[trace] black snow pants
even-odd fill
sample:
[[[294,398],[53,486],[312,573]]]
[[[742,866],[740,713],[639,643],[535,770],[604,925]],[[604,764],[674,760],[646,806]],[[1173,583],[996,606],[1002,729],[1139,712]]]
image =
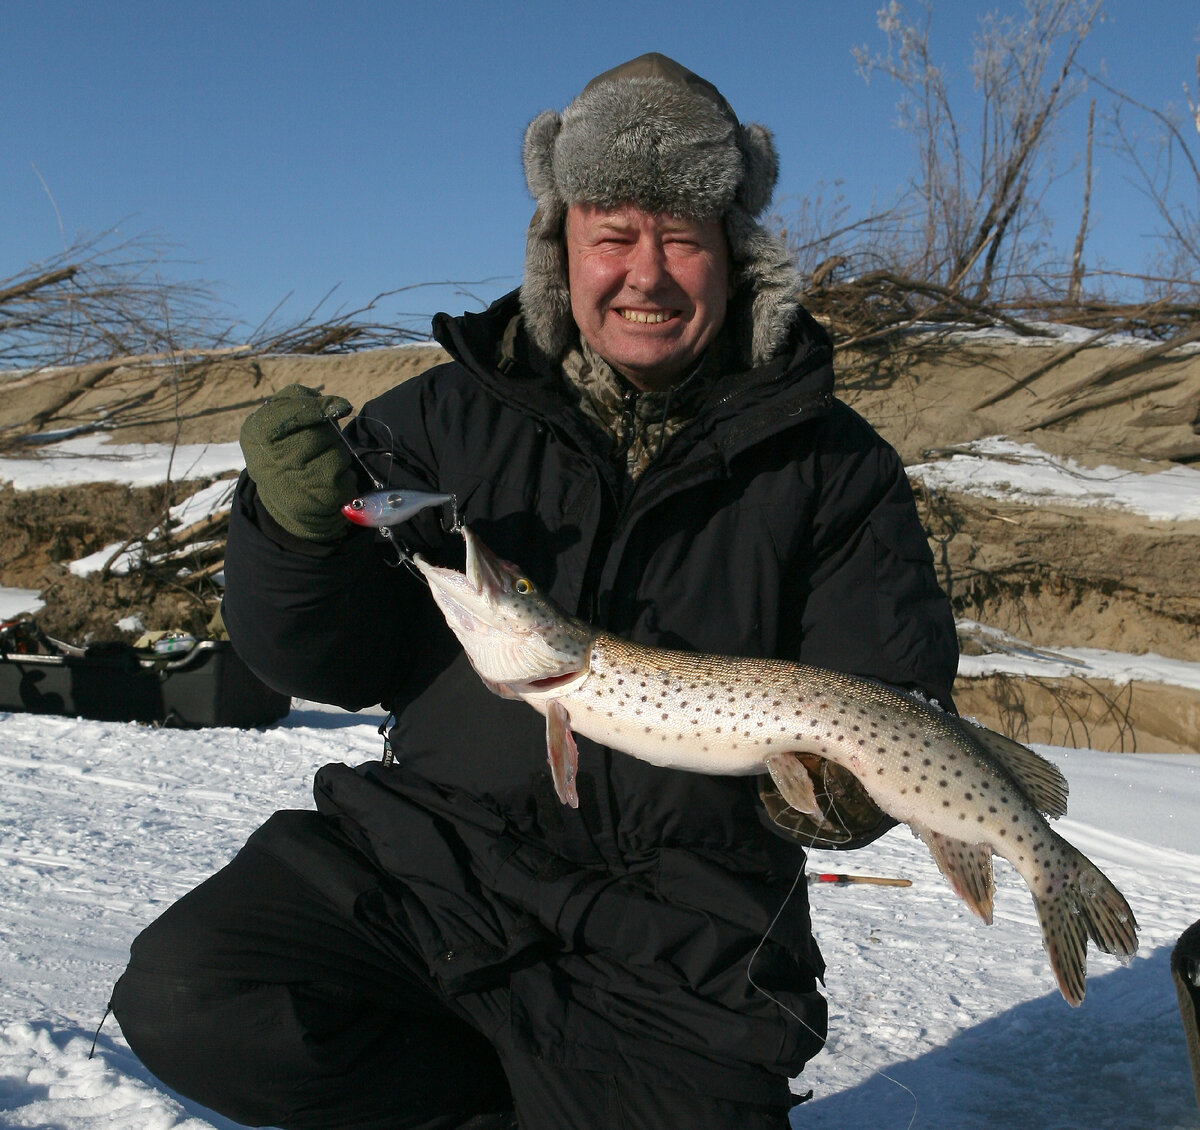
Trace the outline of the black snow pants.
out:
[[[130,964],[113,991],[112,1010],[135,1054],[169,1087],[242,1124],[300,1130],[447,1130],[452,1127],[518,1125],[525,1130],[714,1130],[785,1130],[791,1098],[784,1079],[775,1105],[753,1105],[657,1086],[611,1074],[567,1069],[541,1061],[507,1041],[508,1001],[504,987],[472,995],[470,1012],[440,991],[400,928],[389,937],[365,928],[325,895],[305,874],[333,867],[368,896],[384,879],[316,812],[280,812],[255,833],[230,864],[171,907],[132,943]],[[517,1124],[501,1116],[515,1111]]]

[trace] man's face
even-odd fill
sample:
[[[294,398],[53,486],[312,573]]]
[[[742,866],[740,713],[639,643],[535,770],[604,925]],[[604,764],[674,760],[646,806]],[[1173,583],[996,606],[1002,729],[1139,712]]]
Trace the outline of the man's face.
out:
[[[728,297],[728,247],[720,219],[698,222],[650,214],[630,205],[607,210],[591,205],[571,205],[567,212],[566,241],[572,314],[583,337],[608,363],[640,390],[662,390],[690,372],[724,322]]]

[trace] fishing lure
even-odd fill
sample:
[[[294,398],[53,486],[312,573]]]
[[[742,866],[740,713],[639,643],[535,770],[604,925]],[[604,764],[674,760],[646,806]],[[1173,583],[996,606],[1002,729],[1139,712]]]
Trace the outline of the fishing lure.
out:
[[[342,513],[351,522],[360,526],[379,529],[401,524],[427,508],[454,502],[454,496],[450,494],[393,488],[379,490],[354,498],[342,507]]]

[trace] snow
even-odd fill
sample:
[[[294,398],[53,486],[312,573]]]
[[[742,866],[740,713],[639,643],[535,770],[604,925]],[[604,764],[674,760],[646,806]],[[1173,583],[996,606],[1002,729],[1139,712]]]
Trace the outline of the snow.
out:
[[[1164,657],[1153,653],[1134,655],[1096,648],[1059,647],[1052,649],[1036,647],[1005,632],[967,620],[959,620],[957,626],[960,638],[968,636],[989,649],[984,655],[961,655],[958,670],[959,677],[982,677],[995,674],[1041,678],[1059,678],[1074,677],[1107,680],[1119,686],[1132,682],[1154,683],[1200,690],[1200,663]]]
[[[827,960],[832,1037],[795,1085],[817,1093],[794,1117],[804,1130],[841,1130],[846,1126],[1076,1130],[1200,1127],[1168,964],[1172,942],[1200,913],[1200,755],[1104,755],[1085,751],[1043,750],[1062,766],[1072,784],[1071,812],[1057,826],[1124,890],[1141,925],[1141,952],[1128,968],[1092,950],[1087,999],[1078,1011],[1066,1006],[1052,983],[1027,889],[1009,866],[997,863],[996,923],[985,927],[951,892],[922,845],[901,828],[854,854],[814,853],[814,869],[908,877],[912,888],[811,886],[815,930]],[[231,1123],[160,1086],[132,1055],[111,1018],[100,1032],[95,1060],[87,1052],[133,937],[168,905],[231,858],[253,829],[278,807],[310,807],[311,774],[327,760],[359,763],[379,756],[378,716],[359,717],[301,704],[272,729],[182,731],[45,716],[0,713],[0,985],[0,1126],[85,1130],[103,1127],[232,1127]]]
[[[25,612],[33,613],[45,606],[41,598],[40,591],[27,589],[13,588],[0,588],[0,622],[14,618]]]
[[[814,853],[812,870],[908,877],[912,887],[810,886],[814,927],[829,966],[830,1042],[793,1086],[816,1094],[792,1116],[796,1130],[973,1130],[1186,1130],[1200,1125],[1168,961],[1177,935],[1200,916],[1200,755],[1114,754],[1045,748],[1071,781],[1071,806],[1057,829],[1093,859],[1126,894],[1140,923],[1141,951],[1127,967],[1091,949],[1087,999],[1077,1011],[1066,1006],[1053,985],[1028,891],[1013,869],[998,861],[995,923],[985,927],[951,892],[922,844],[901,828],[853,854]],[[257,826],[279,807],[310,807],[314,769],[333,759],[355,764],[380,756],[379,715],[354,715],[298,702],[289,716],[271,729],[184,731],[0,711],[0,1127],[64,1130],[231,1130],[234,1124],[161,1086],[133,1056],[111,1017],[89,1049],[133,936],[176,899],[223,865]],[[1086,479],[1086,496],[1168,518],[1194,517],[1191,478],[1176,492],[1174,480],[1102,475],[1023,447],[1015,451],[992,441],[955,460],[929,465],[920,474],[965,474],[969,490],[1001,482],[1044,501]],[[24,459],[0,459],[0,476],[20,489],[102,479],[161,481],[171,451],[111,447],[77,437]],[[1039,649],[981,629],[994,664],[1086,664],[1092,676],[1152,678],[1193,686],[1198,665],[1078,649]],[[221,446],[173,451],[173,477],[220,474],[240,467],[240,457]],[[37,602],[37,593],[0,589],[0,617]],[[220,501],[200,498],[180,521],[192,523]],[[1031,473],[1015,487],[1015,469]]]
[[[111,1018],[101,1031],[94,1060],[87,1055],[113,982],[123,968],[131,938],[174,900],[227,862],[253,829],[278,807],[311,807],[311,778],[317,766],[339,758],[358,763],[379,755],[378,721],[300,705],[279,725],[263,732],[220,729],[185,731],[0,711],[0,907],[0,1126],[66,1130],[228,1127],[235,1125],[163,1089],[132,1055]]]
[[[200,521],[230,506],[236,485],[236,479],[228,478],[219,480],[196,492],[168,511],[168,519],[174,529],[183,528]],[[72,573],[82,576],[101,570],[107,564],[111,573],[124,574],[137,567],[145,554],[152,554],[157,536],[152,535],[134,547],[123,549],[124,542],[113,543],[94,553],[70,563],[68,567]]]
[[[1200,519],[1200,470],[1176,465],[1164,470],[1133,472],[1109,466],[1086,468],[1072,460],[1046,454],[1033,445],[1018,443],[995,435],[960,446],[946,459],[908,466],[909,477],[922,481],[929,489],[957,491],[1030,504],[1052,503],[1109,508],[1133,512],[1154,519],[1173,521]]]
[[[1001,324],[983,326],[971,323],[961,323],[954,327],[938,322],[918,322],[907,331],[914,336],[925,335],[957,344],[995,343],[1026,348],[1057,348],[1074,345],[1087,345],[1093,348],[1138,350],[1146,352],[1162,344],[1129,333],[1101,331],[1059,323],[1030,320],[1022,323],[1037,334],[1018,333],[1014,328]],[[1200,352],[1200,343],[1189,342],[1174,346],[1172,352],[1177,356],[1185,357]]]
[[[71,486],[100,481],[125,483],[133,485],[156,485],[168,480],[179,481],[191,478],[213,477],[242,469],[244,462],[238,443],[176,445],[160,444],[111,444],[102,436],[93,435],[68,439],[29,450],[29,457],[0,456],[0,482],[9,481],[16,490]]]

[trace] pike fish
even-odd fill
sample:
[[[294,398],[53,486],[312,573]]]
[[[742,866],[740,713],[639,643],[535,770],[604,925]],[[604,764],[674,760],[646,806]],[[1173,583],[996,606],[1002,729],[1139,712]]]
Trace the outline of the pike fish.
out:
[[[988,924],[993,912],[993,854],[1009,861],[1031,890],[1053,974],[1064,998],[1074,1007],[1084,998],[1088,938],[1103,951],[1127,960],[1137,951],[1136,920],[1123,895],[1086,856],[1053,831],[1046,819],[1066,812],[1067,782],[1058,768],[1017,742],[891,688],[831,670],[779,660],[671,651],[629,643],[562,612],[514,565],[498,558],[465,527],[466,572],[434,566],[418,555],[414,561],[477,673],[494,693],[527,702],[547,718],[547,755],[557,794],[564,803],[577,807],[575,731],[618,751],[660,766],[722,776],[769,773],[788,803],[802,812],[825,816],[799,754],[824,758],[851,772],[878,806],[922,838],[954,891]]]

